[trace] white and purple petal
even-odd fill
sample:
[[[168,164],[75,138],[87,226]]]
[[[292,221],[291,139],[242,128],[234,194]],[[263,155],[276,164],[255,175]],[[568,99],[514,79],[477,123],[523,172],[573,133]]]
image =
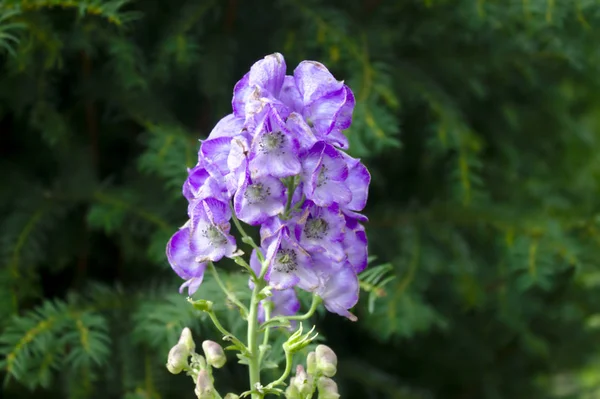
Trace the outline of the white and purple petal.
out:
[[[262,223],[268,219],[281,213],[285,210],[286,189],[279,179],[267,176],[261,179],[251,179],[247,176],[244,183],[236,193],[234,197],[234,208],[238,218],[248,224],[253,225],[257,225]]]
[[[348,318],[353,321],[358,320],[355,316],[347,310],[351,308],[358,302],[359,292],[359,283],[357,275],[349,265],[346,265],[326,278],[322,286],[317,290],[317,294],[322,298],[325,308],[329,311]]]
[[[283,56],[279,53],[273,53],[256,62],[251,68],[249,74],[248,82],[250,86],[257,86],[266,89],[273,97],[278,97],[284,81],[286,70],[286,64]]]
[[[190,296],[195,292],[202,281],[204,273],[207,264],[196,261],[196,257],[190,246],[190,229],[185,226],[177,231],[168,242],[166,252],[169,263],[178,276],[187,281],[180,288],[181,293],[185,287],[188,287],[188,292]]]

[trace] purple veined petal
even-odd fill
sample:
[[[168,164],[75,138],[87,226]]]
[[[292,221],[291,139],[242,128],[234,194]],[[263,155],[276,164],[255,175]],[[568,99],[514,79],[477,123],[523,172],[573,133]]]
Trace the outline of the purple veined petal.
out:
[[[309,252],[311,258],[314,271],[318,275],[321,280],[329,278],[329,276],[335,273],[339,270],[346,264],[346,260],[339,261],[335,261],[330,258],[325,252]]]
[[[249,134],[244,133],[232,139],[231,146],[227,161],[227,165],[229,172],[225,177],[225,182],[229,196],[233,196],[238,189],[243,185],[246,177],[246,172],[248,159],[247,158],[250,150],[249,139]]]
[[[344,157],[348,166],[348,176],[345,183],[352,193],[352,199],[348,205],[347,203],[347,208],[353,211],[362,211],[366,205],[371,178],[370,174],[364,164],[361,163],[359,159],[355,159],[349,156],[344,154]]]
[[[262,223],[260,229],[261,245],[267,247],[268,247],[270,242],[277,236],[280,230],[285,226],[284,222],[279,217],[275,216],[266,220],[266,221]]]
[[[303,159],[303,170],[304,193],[307,199],[312,200],[316,205],[325,207],[330,206],[335,203],[346,205],[351,201],[352,195],[345,182],[348,175],[348,169],[346,164],[340,153],[332,146],[321,141],[315,144]]]
[[[249,77],[250,73],[248,72],[236,84],[234,87],[233,97],[232,101],[233,115],[236,117],[245,117],[245,106],[247,99],[250,95],[252,91],[252,88],[249,84]]]
[[[345,266],[329,277],[319,289],[317,293],[323,300],[324,305],[328,311],[344,316],[353,321],[358,320],[355,316],[347,310],[351,308],[358,302],[359,292],[359,283],[357,275],[350,266]]]
[[[347,257],[347,262],[353,269],[355,273],[360,273],[367,267],[368,259],[368,240],[363,226],[354,220],[346,225],[347,227],[345,231],[344,242],[343,242]]]
[[[230,226],[228,221],[231,217],[231,212],[228,206],[222,202],[212,198],[208,198],[197,202],[191,212],[192,216],[192,223],[190,247],[196,257],[196,260],[202,262],[211,261],[215,262],[225,257],[231,257],[236,249],[235,239],[229,233]]]
[[[354,95],[352,91],[348,86],[344,85],[345,92],[346,96],[345,101],[343,105],[336,115],[335,122],[335,129],[344,130],[349,128],[352,122],[352,116],[356,101]]]
[[[186,279],[199,276],[203,274],[205,265],[195,261],[195,256],[190,246],[190,230],[187,223],[172,236],[167,245],[166,252],[167,258],[172,268],[181,278]]]
[[[280,178],[298,175],[301,171],[301,163],[297,156],[298,150],[298,143],[290,132],[286,127],[284,122],[278,114],[272,110],[267,118],[264,119],[262,127],[253,138],[249,160],[250,160],[250,169],[252,177],[259,177],[267,175]]]
[[[306,105],[302,112],[309,125],[314,129],[317,134],[324,136],[329,134],[335,126],[336,122],[336,117],[345,104],[346,98],[346,91],[342,86],[338,91],[325,94],[312,102]]]
[[[261,179],[254,179],[251,181],[248,175],[244,183],[236,193],[234,197],[234,207],[237,217],[241,220],[250,225],[257,225],[262,223],[268,219],[281,213],[285,210],[286,194],[285,196],[286,189],[279,179],[269,177],[265,177]]]
[[[231,218],[231,209],[226,203],[214,198],[206,198],[200,202],[198,206],[202,206],[203,211],[207,218],[212,224],[219,225],[228,223]]]
[[[191,295],[197,290],[202,281],[206,267],[206,263],[200,263],[195,260],[195,256],[190,247],[190,231],[188,227],[184,227],[172,236],[167,245],[167,257],[174,271],[182,278],[187,280],[180,288],[180,294],[186,286],[188,289],[188,294]]]
[[[215,126],[209,135],[207,139],[214,139],[222,137],[232,137],[240,133],[244,127],[244,118],[235,116],[234,114],[229,114],[221,119]]]
[[[189,279],[180,286],[179,292],[182,293],[187,286],[188,290],[188,296],[192,296],[197,290],[201,284],[203,280],[203,275],[199,277],[194,277]]]
[[[264,119],[269,117],[271,113],[276,113],[280,118],[285,119],[290,115],[290,109],[277,99],[272,96],[267,90],[255,85],[247,98],[244,108],[245,118],[245,125],[248,130],[252,132],[264,121]]]
[[[331,260],[338,262],[342,261],[346,256],[342,242],[344,238],[345,219],[338,207],[334,206],[327,208],[323,208],[310,204],[306,207],[309,212],[302,224],[296,225],[300,232],[300,243],[308,252],[322,252]]]
[[[227,163],[231,145],[232,137],[218,137],[220,138],[206,140],[202,142],[200,149],[201,156],[205,159],[205,162],[213,165],[219,170],[220,174],[224,176],[229,173],[228,165]]]
[[[304,119],[299,113],[293,112],[288,117],[286,121],[286,127],[292,136],[296,138],[300,146],[299,151],[299,155],[302,156],[304,152],[311,148],[318,140]]]
[[[303,108],[303,101],[299,91],[296,85],[295,80],[293,76],[285,76],[284,80],[283,85],[280,92],[278,97],[280,101],[284,104],[293,112],[301,112]]]
[[[343,82],[337,81],[324,65],[315,61],[302,61],[294,71],[294,76],[295,82],[303,102],[303,104],[309,104],[321,97],[340,90],[343,86]]]
[[[316,274],[310,268],[310,256],[299,246],[297,242],[290,237],[288,227],[283,227],[275,238],[271,240],[266,252],[269,268],[265,276],[265,278],[274,289],[280,290],[290,288],[296,285],[305,290],[312,291],[319,286],[319,280]]]
[[[322,140],[328,143],[345,150],[349,149],[349,142],[347,136],[342,132],[336,128],[333,128],[327,135],[322,138]]]
[[[227,197],[222,185],[204,166],[197,166],[189,170],[189,175],[183,186],[183,193],[185,198],[189,201],[200,200],[211,197],[217,198],[221,200],[227,201]]]
[[[284,81],[286,70],[286,64],[283,56],[279,53],[273,53],[256,62],[250,69],[249,78],[248,82],[250,86],[258,86],[267,90],[272,96],[277,97],[279,94]]]

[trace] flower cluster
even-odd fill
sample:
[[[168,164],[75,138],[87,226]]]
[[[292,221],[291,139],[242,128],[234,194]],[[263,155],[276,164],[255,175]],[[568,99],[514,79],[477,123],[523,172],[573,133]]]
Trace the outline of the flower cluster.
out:
[[[190,294],[196,290],[201,282],[207,263],[236,255],[236,241],[230,232],[232,216],[250,225],[260,225],[260,254],[255,250],[251,257],[251,265],[258,274],[263,270],[265,279],[273,289],[273,315],[286,315],[296,312],[299,306],[293,287],[316,293],[329,311],[353,318],[348,310],[357,303],[359,286],[357,276],[367,265],[367,239],[362,223],[367,219],[359,213],[366,205],[370,176],[364,164],[341,151],[348,148],[348,142],[342,131],[350,126],[355,102],[352,92],[343,82],[337,81],[324,65],[313,61],[303,61],[295,69],[292,76],[286,75],[286,65],[282,54],[274,53],[255,63],[250,70],[235,86],[232,104],[234,111],[220,121],[200,147],[198,164],[191,170],[182,190],[189,202],[188,211],[189,220],[171,239],[166,250],[172,268],[186,281],[181,288],[188,287]]]

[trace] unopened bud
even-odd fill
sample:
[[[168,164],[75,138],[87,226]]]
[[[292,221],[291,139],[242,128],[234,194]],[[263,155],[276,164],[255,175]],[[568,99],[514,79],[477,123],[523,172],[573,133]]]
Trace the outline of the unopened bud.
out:
[[[337,368],[337,357],[331,348],[325,345],[318,345],[316,348],[316,359],[317,369],[323,373],[327,377],[332,377],[336,374]]]
[[[239,399],[239,396],[233,393],[228,393],[228,395],[227,393],[223,399]]]
[[[188,348],[182,344],[177,344],[169,350],[168,358],[166,366],[169,371],[173,374],[179,374],[184,368],[188,366],[188,362],[189,352]]]
[[[316,374],[317,370],[316,356],[315,352],[310,352],[307,356],[307,373],[312,376]]]
[[[215,397],[213,384],[207,370],[200,370],[198,373],[196,385],[195,389],[195,393],[199,399],[214,399]]]
[[[308,379],[310,378],[307,374],[303,366],[298,364],[296,371],[294,379],[294,384],[296,388],[302,397],[305,397],[312,393],[311,381]]]
[[[178,343],[181,344],[185,345],[188,349],[189,353],[194,352],[195,348],[195,343],[192,337],[192,335],[191,330],[187,327],[185,327],[182,331]]]
[[[222,348],[219,344],[210,340],[206,340],[202,343],[202,347],[205,354],[206,360],[210,365],[216,368],[221,368],[226,362],[226,357]]]
[[[290,383],[286,390],[285,391],[285,398],[288,399],[302,399],[302,397],[296,386],[295,381],[295,377],[291,377],[293,378],[290,378]]]
[[[318,395],[318,399],[338,399],[340,396],[338,392],[337,384],[331,379],[326,377],[321,377],[317,383],[319,393]]]

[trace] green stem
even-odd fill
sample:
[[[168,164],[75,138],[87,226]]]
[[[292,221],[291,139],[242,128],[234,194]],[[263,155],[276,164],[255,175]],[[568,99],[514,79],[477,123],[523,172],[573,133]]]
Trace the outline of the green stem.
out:
[[[307,312],[307,313],[301,315],[285,316],[278,316],[266,321],[260,326],[260,330],[268,327],[273,324],[280,322],[281,323],[285,323],[286,321],[297,320],[305,320],[311,317],[315,312],[318,306],[321,302],[321,298],[317,295],[313,295],[311,306]]]
[[[232,215],[232,219],[237,229],[240,233],[242,237],[242,241],[250,246],[257,251],[257,255],[258,257],[261,262],[264,260],[262,254],[259,249],[260,249],[256,244],[252,238],[248,235],[237,218],[235,214],[235,211],[232,204],[231,203]]]
[[[290,351],[286,351],[285,354],[286,365],[284,371],[280,377],[279,378],[268,385],[269,388],[278,386],[277,385],[285,384],[285,381],[291,372],[292,368],[293,360],[293,355]]]
[[[262,347],[260,351],[259,362],[262,366],[262,362],[269,342],[270,328],[267,328],[263,334],[263,338]],[[272,302],[266,302],[264,307],[265,317],[265,321],[268,321],[270,318],[271,310],[271,306]]]
[[[248,314],[248,310],[245,305],[238,300],[233,293],[231,293],[221,280],[216,269],[216,268],[212,262],[208,262],[208,266],[215,280],[221,289],[225,294],[230,301],[240,308],[242,312],[244,317]]]
[[[263,285],[263,280],[256,280],[252,294],[248,319],[248,326],[247,335],[249,354],[248,367],[249,365],[249,374],[250,390],[253,391],[252,395],[252,399],[261,399],[265,396],[255,390],[256,386],[260,384],[260,355],[258,341],[258,311],[259,299],[258,297]]]
[[[245,345],[238,339],[232,334],[223,327],[219,321],[214,311],[210,310],[205,312],[208,314],[216,328],[225,336],[241,348],[245,348]]]

